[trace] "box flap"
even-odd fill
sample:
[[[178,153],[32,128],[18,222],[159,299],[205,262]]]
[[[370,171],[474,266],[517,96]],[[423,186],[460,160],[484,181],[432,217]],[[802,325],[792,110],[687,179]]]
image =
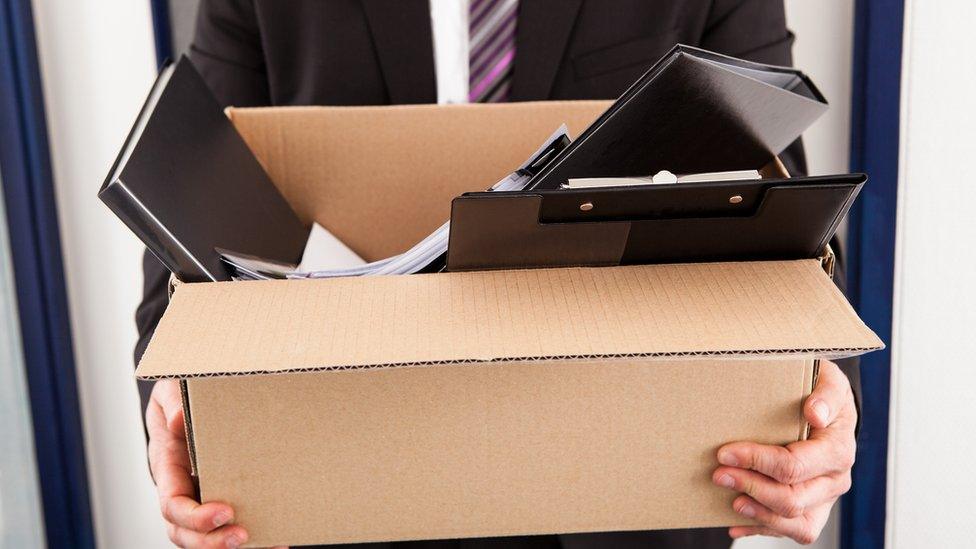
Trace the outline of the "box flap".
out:
[[[858,354],[883,347],[878,337],[864,325],[815,260],[689,264],[480,272],[311,280],[199,283],[178,286],[136,373],[141,378],[210,376],[525,360],[762,355],[837,357]]]
[[[406,250],[449,219],[451,199],[464,192],[485,190],[517,167],[563,122],[575,138],[612,103],[608,101],[556,101],[494,104],[381,106],[375,107],[290,107],[227,109],[228,116],[289,203],[306,223],[316,220],[367,261],[381,259]]]

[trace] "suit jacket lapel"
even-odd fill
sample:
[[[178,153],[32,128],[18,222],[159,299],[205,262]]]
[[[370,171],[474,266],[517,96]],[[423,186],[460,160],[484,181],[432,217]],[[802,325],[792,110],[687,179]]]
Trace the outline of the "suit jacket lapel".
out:
[[[436,86],[431,25],[429,7],[427,0],[362,0],[363,6],[388,92],[391,104],[426,103],[436,103]]]
[[[517,27],[516,49],[512,87],[512,100],[521,101],[549,99],[555,77],[561,61],[582,0],[521,0],[519,8]]]

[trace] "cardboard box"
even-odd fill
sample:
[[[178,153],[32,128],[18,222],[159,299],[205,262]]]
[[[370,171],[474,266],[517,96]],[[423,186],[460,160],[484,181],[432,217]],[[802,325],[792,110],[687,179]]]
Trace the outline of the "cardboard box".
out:
[[[815,381],[817,358],[859,354],[882,346],[830,281],[819,260],[476,272],[321,280],[179,284],[137,372],[144,379],[182,379],[191,456],[203,499],[229,501],[251,534],[251,545],[332,543],[719,526],[743,523],[730,507],[734,494],[710,484],[717,447],[735,439],[782,445],[806,436],[800,405]],[[486,188],[517,165],[560,123],[567,122],[575,136],[608,105],[602,101],[496,105],[329,108],[232,109],[227,113],[292,205],[306,221],[317,220],[372,261],[404,250],[449,218],[450,200],[461,192]]]

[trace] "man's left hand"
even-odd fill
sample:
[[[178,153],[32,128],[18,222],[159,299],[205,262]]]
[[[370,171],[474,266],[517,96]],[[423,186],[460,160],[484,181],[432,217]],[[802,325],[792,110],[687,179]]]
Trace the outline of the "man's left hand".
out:
[[[828,519],[831,508],[838,498],[849,490],[851,483],[851,470],[855,457],[855,431],[857,413],[849,381],[835,363],[821,360],[819,379],[815,388],[804,404],[804,415],[812,428],[807,440],[792,443],[784,447],[745,442],[729,443],[718,450],[718,460],[722,465],[714,471],[712,479],[716,484],[743,493],[733,501],[733,509],[742,516],[755,521],[759,525],[731,527],[728,534],[733,538],[755,535],[786,536],[802,544],[812,544],[819,536]]]

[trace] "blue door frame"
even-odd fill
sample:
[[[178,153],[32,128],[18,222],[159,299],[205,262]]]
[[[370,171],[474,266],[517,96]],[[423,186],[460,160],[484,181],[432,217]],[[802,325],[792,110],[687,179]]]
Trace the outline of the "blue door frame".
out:
[[[853,79],[851,143],[851,170],[868,173],[870,179],[851,213],[849,229],[849,285],[852,302],[863,319],[889,345],[886,350],[867,355],[861,359],[861,379],[863,400],[862,423],[852,491],[843,499],[840,547],[844,549],[884,548],[885,535],[890,362],[897,191],[898,187],[900,94],[904,0],[858,0],[856,4]]]
[[[154,43],[157,62],[157,67],[161,68],[167,59],[173,59],[173,50],[169,6],[168,0],[149,0],[154,33]]]
[[[79,404],[76,383],[55,200],[30,0],[4,0],[0,5],[0,166],[10,239],[21,332],[28,385],[47,542],[51,548],[93,548],[94,543]]]

